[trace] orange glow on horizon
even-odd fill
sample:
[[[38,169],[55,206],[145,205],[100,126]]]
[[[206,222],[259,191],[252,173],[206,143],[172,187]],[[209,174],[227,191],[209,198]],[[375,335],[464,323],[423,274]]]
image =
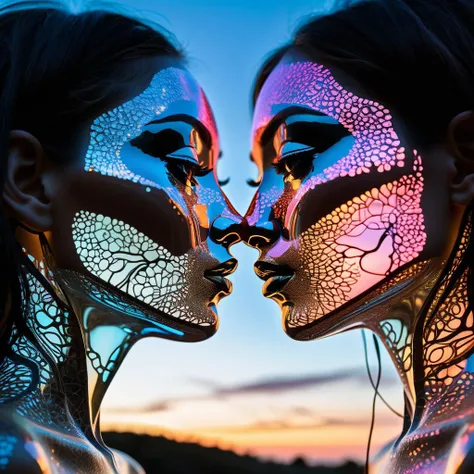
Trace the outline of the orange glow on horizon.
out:
[[[171,429],[144,423],[110,423],[103,423],[102,430],[107,431],[129,432],[154,436],[161,436],[179,442],[191,442],[199,444],[205,447],[215,447],[225,450],[233,451],[240,455],[247,454],[262,458],[288,461],[298,456],[302,456],[317,462],[342,462],[347,459],[352,459],[360,462],[364,459],[368,432],[368,426],[362,425],[339,425],[320,427],[274,429],[246,430],[244,426],[218,426],[187,429]],[[373,437],[372,451],[374,452],[392,439],[398,434],[400,429],[397,422],[376,427],[377,436]]]

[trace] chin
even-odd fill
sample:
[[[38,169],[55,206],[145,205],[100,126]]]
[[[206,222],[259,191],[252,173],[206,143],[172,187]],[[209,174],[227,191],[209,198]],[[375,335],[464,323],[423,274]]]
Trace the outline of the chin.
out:
[[[98,326],[110,326],[126,328],[126,331],[139,337],[156,337],[183,342],[198,342],[212,337],[218,329],[218,318],[215,301],[219,300],[219,294],[210,302],[202,296],[194,301],[192,307],[187,304],[186,299],[181,298],[181,305],[158,308],[139,300],[91,275],[85,275],[72,270],[55,269],[54,276],[60,287],[65,298],[77,315],[81,318],[85,330],[90,330]]]
[[[426,291],[438,277],[443,266],[443,261],[439,259],[432,259],[406,265],[374,286],[325,313],[315,317],[315,306],[311,306],[311,298],[302,299],[300,295],[294,295],[289,291],[282,292],[282,296],[273,294],[272,298],[281,306],[283,327],[288,336],[295,340],[307,340],[318,339],[350,330],[370,326],[372,322],[380,321],[385,313],[388,317],[394,304],[413,295],[418,294],[421,290]]]

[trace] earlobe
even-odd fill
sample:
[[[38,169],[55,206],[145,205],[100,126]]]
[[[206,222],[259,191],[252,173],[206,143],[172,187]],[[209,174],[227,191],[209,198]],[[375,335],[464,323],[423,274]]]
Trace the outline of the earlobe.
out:
[[[10,135],[6,174],[3,195],[3,200],[9,214],[28,227],[41,232],[48,231],[52,227],[51,205],[44,184],[46,161],[41,143],[32,135],[25,131],[13,130]]]
[[[451,198],[454,203],[462,205],[467,205],[474,200],[474,111],[465,111],[453,118],[449,127],[449,147],[455,159],[455,164],[457,172],[456,177],[451,187]]]

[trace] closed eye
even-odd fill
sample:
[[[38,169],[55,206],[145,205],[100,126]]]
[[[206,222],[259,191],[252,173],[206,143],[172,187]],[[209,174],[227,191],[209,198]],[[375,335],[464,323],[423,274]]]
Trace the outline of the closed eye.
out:
[[[280,159],[286,156],[281,152],[287,142],[300,144],[313,149],[313,153],[320,154],[327,150],[344,138],[351,135],[349,131],[339,123],[335,124],[330,123],[312,122],[297,122],[286,125],[286,139],[282,141],[280,150],[276,150]]]
[[[314,169],[313,161],[319,155],[327,151],[346,137],[351,136],[349,131],[337,122],[303,121],[299,121],[282,124],[285,128],[284,133],[278,132],[282,139],[276,141],[275,145],[279,148],[275,152],[275,157],[273,161],[273,165],[279,174],[283,174],[287,178],[291,175],[293,179],[301,179],[310,173]]]
[[[145,131],[139,136],[133,139],[129,142],[132,146],[137,148],[147,155],[157,158],[165,162],[169,173],[180,182],[185,185],[196,185],[195,177],[204,176],[213,170],[201,165],[195,148],[186,143],[182,134],[175,130],[171,129],[165,129],[155,133],[149,131]]]
[[[164,159],[169,154],[185,146],[185,143],[182,134],[172,129],[166,129],[155,133],[149,131],[145,131],[140,135],[130,141],[131,145],[139,149],[146,154],[157,158]]]

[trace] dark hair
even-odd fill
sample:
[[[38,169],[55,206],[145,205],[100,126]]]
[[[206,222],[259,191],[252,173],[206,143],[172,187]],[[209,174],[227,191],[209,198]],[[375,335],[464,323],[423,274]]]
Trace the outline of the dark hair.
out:
[[[174,45],[169,33],[154,25],[149,25],[124,13],[103,10],[87,11],[76,14],[67,11],[63,5],[52,1],[45,2],[19,1],[0,9],[0,191],[3,191],[7,168],[7,154],[10,131],[17,128],[25,129],[36,136],[45,148],[48,158],[57,161],[70,160],[72,155],[53,153],[61,144],[69,142],[77,125],[90,120],[123,92],[124,86],[151,66],[131,67],[129,62],[155,56],[167,56],[183,59],[182,52]],[[24,270],[25,258],[14,234],[14,230],[4,214],[0,212],[0,357],[7,344],[12,326],[12,320],[20,318],[25,310],[22,293],[27,284]],[[150,76],[154,71],[147,70]]]
[[[445,132],[450,121],[457,113],[474,108],[474,7],[471,0],[366,0],[358,3],[343,1],[335,12],[311,19],[297,29],[289,43],[272,54],[261,68],[254,85],[253,98],[254,104],[265,80],[286,52],[294,48],[305,53],[327,67],[337,67],[370,91],[374,99],[397,111],[411,129],[417,132],[420,139],[425,144],[434,143]]]

